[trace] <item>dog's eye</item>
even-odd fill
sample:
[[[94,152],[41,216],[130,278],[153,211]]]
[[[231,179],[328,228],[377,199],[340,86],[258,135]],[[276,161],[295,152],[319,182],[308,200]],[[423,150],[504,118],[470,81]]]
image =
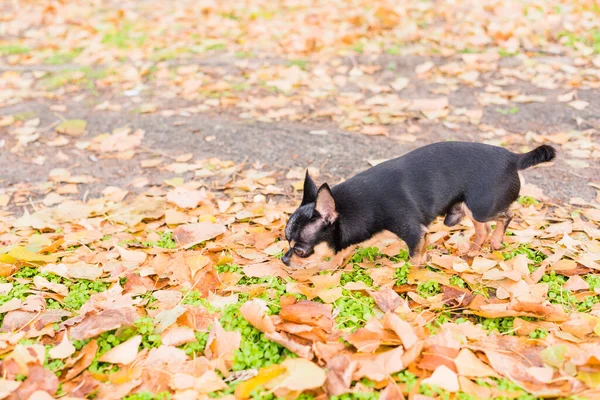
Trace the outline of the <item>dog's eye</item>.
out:
[[[306,254],[306,252],[302,249],[298,248],[294,248],[294,252],[300,257],[304,257]]]

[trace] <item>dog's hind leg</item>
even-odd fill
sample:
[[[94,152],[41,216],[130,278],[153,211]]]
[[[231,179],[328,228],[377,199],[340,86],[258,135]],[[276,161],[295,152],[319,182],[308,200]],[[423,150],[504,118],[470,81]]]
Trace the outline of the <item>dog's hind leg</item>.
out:
[[[513,217],[512,211],[508,210],[499,214],[494,218],[497,224],[491,238],[491,246],[493,250],[499,250],[502,248],[504,236],[507,228]]]

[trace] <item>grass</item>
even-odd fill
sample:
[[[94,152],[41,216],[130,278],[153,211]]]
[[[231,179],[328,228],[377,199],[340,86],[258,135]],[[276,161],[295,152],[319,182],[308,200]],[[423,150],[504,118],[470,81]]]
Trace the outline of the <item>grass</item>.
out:
[[[525,244],[521,244],[519,247],[513,250],[509,251],[503,253],[504,260],[508,261],[513,258],[520,254],[524,254],[527,258],[534,262],[535,265],[538,265],[548,257],[542,252],[538,250],[532,248]]]
[[[511,335],[511,336],[515,334],[514,327],[514,317],[487,318],[481,317],[476,317],[475,320],[482,325],[483,329],[489,332],[497,332],[503,334]]]
[[[102,43],[110,47],[114,47],[122,49],[127,49],[133,47],[141,47],[145,42],[147,37],[145,34],[141,34],[134,32],[132,24],[125,24],[118,29],[113,29],[105,33],[102,39]]]
[[[45,64],[56,65],[67,64],[73,61],[84,49],[78,48],[73,50],[62,52],[53,53],[53,54],[45,58],[44,61]]]
[[[365,248],[360,248],[356,250],[353,256],[350,261],[350,263],[360,263],[364,261],[364,260],[373,261],[382,256],[382,255],[377,247],[367,247]]]
[[[538,205],[539,203],[539,201],[534,198],[530,196],[520,196],[517,201],[518,201],[518,203],[524,206]]]
[[[13,117],[15,120],[16,121],[25,121],[33,118],[37,115],[36,114],[35,112],[28,111],[26,112],[18,113],[13,115]]]
[[[137,392],[139,393],[132,394],[124,397],[123,400],[169,400],[173,397],[172,396],[169,392],[163,392],[155,394],[154,394],[147,392]]]
[[[259,331],[241,316],[240,309],[242,301],[232,305],[226,306],[220,318],[220,322],[224,329],[228,331],[237,331],[241,333],[242,339],[241,346],[235,353],[234,363],[232,367],[233,371],[240,371],[253,368],[259,368],[281,363],[285,358],[296,357],[296,355],[280,345],[265,338],[263,333]],[[271,313],[274,310],[270,309]]]
[[[441,293],[440,285],[437,281],[429,280],[430,281],[419,283],[417,286],[417,293],[422,297],[428,298],[436,295]]]
[[[467,288],[467,284],[466,283],[463,279],[456,275],[454,275],[449,278],[450,285],[456,286],[460,288]]]
[[[560,42],[569,47],[575,47],[576,43],[581,43],[592,48],[595,54],[600,54],[600,29],[595,28],[589,30],[583,34],[579,36],[572,32],[564,31],[559,32],[557,36]]]
[[[29,53],[31,50],[27,47],[23,46],[19,44],[1,44],[0,47],[0,56],[14,55],[23,54]]]
[[[48,90],[55,90],[68,84],[76,84],[85,86],[91,89],[93,88],[93,81],[105,78],[108,74],[108,71],[104,69],[93,69],[89,67],[83,67],[78,69],[68,70],[58,72],[49,74],[42,79],[42,85]]]
[[[307,60],[297,59],[295,60],[291,60],[287,63],[289,67],[290,66],[297,66],[303,70],[307,70],[308,62]]]
[[[336,327],[339,329],[346,329],[353,331],[364,326],[368,320],[374,316],[375,301],[370,296],[364,295],[357,291],[350,291],[343,289],[343,296],[334,302],[334,306],[338,312],[336,319]]]
[[[173,48],[175,49],[167,48],[159,48],[151,55],[150,59],[153,61],[158,62],[170,60],[175,59],[182,55],[190,52],[190,49],[182,48]]]
[[[368,286],[373,286],[373,281],[368,273],[369,269],[362,268],[355,264],[352,271],[348,272],[343,272],[340,279],[340,285],[343,286],[351,282],[364,282]]]
[[[164,231],[160,233],[160,237],[158,241],[148,241],[142,242],[135,240],[126,240],[119,243],[120,246],[124,246],[131,245],[138,247],[150,248],[154,248],[175,249],[177,246],[177,244],[173,238],[172,232],[168,231]]]
[[[385,51],[387,54],[392,55],[400,55],[402,51],[401,47],[397,46],[391,46],[387,48],[386,47]]]
[[[503,115],[511,115],[516,114],[519,112],[519,108],[516,106],[514,106],[510,108],[496,108],[495,111]]]
[[[109,373],[118,371],[119,367],[109,363],[97,361],[103,354],[122,343],[137,335],[142,335],[141,349],[159,348],[161,344],[161,339],[160,335],[154,333],[154,324],[151,318],[145,317],[139,319],[135,322],[133,327],[128,327],[110,331],[103,333],[96,338],[98,346],[98,351],[89,369],[93,373]],[[80,348],[90,340],[84,340],[74,345]]]
[[[512,52],[507,50],[503,48],[499,48],[501,49],[498,49],[498,54],[502,57],[513,57],[518,55],[519,53],[519,51],[514,51]]]
[[[40,273],[38,269],[34,267],[22,267],[13,277],[17,279],[32,279],[36,276],[40,276],[46,279],[52,283],[65,285],[68,290],[68,295],[62,300],[62,304],[53,299],[46,299],[48,308],[68,308],[74,310],[78,310],[88,301],[92,294],[99,293],[107,290],[110,284],[102,281],[92,281],[84,279],[70,280],[51,273]],[[31,289],[30,285],[13,283],[13,288],[9,294],[4,296],[0,296],[0,305],[13,298],[17,298],[24,299],[25,294]]]

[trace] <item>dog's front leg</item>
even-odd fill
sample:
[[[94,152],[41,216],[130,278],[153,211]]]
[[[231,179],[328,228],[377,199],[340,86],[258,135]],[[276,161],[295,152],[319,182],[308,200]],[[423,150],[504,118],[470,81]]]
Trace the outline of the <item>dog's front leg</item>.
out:
[[[403,229],[405,230],[392,231],[407,244],[409,252],[410,262],[412,266],[418,267],[423,264],[427,246],[427,230],[421,224],[415,224],[409,230]]]
[[[427,246],[427,233],[423,233],[421,238],[417,244],[414,248],[409,247],[410,262],[412,266],[419,267],[424,263]]]

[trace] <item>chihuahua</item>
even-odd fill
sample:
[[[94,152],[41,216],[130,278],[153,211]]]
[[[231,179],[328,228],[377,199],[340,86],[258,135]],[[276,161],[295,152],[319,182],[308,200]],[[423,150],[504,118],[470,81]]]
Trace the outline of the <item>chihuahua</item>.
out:
[[[336,253],[349,246],[365,241],[377,233],[386,230],[395,234],[407,244],[412,265],[417,266],[421,264],[426,248],[426,229],[436,217],[445,215],[444,224],[453,227],[467,215],[472,219],[475,229],[475,234],[470,251],[478,251],[491,233],[490,221],[496,221],[496,227],[491,236],[491,247],[496,250],[501,248],[505,232],[512,218],[509,207],[518,197],[520,189],[518,171],[555,159],[556,149],[547,145],[540,146],[525,154],[517,154],[500,147],[480,143],[462,142],[440,142],[421,147],[401,157],[381,163],[331,188],[325,182],[318,189],[307,170],[304,184],[303,197],[300,207],[290,216],[285,231],[290,247],[281,260],[288,266],[298,263],[293,261],[294,256],[305,258],[313,254],[315,246],[324,243]]]

